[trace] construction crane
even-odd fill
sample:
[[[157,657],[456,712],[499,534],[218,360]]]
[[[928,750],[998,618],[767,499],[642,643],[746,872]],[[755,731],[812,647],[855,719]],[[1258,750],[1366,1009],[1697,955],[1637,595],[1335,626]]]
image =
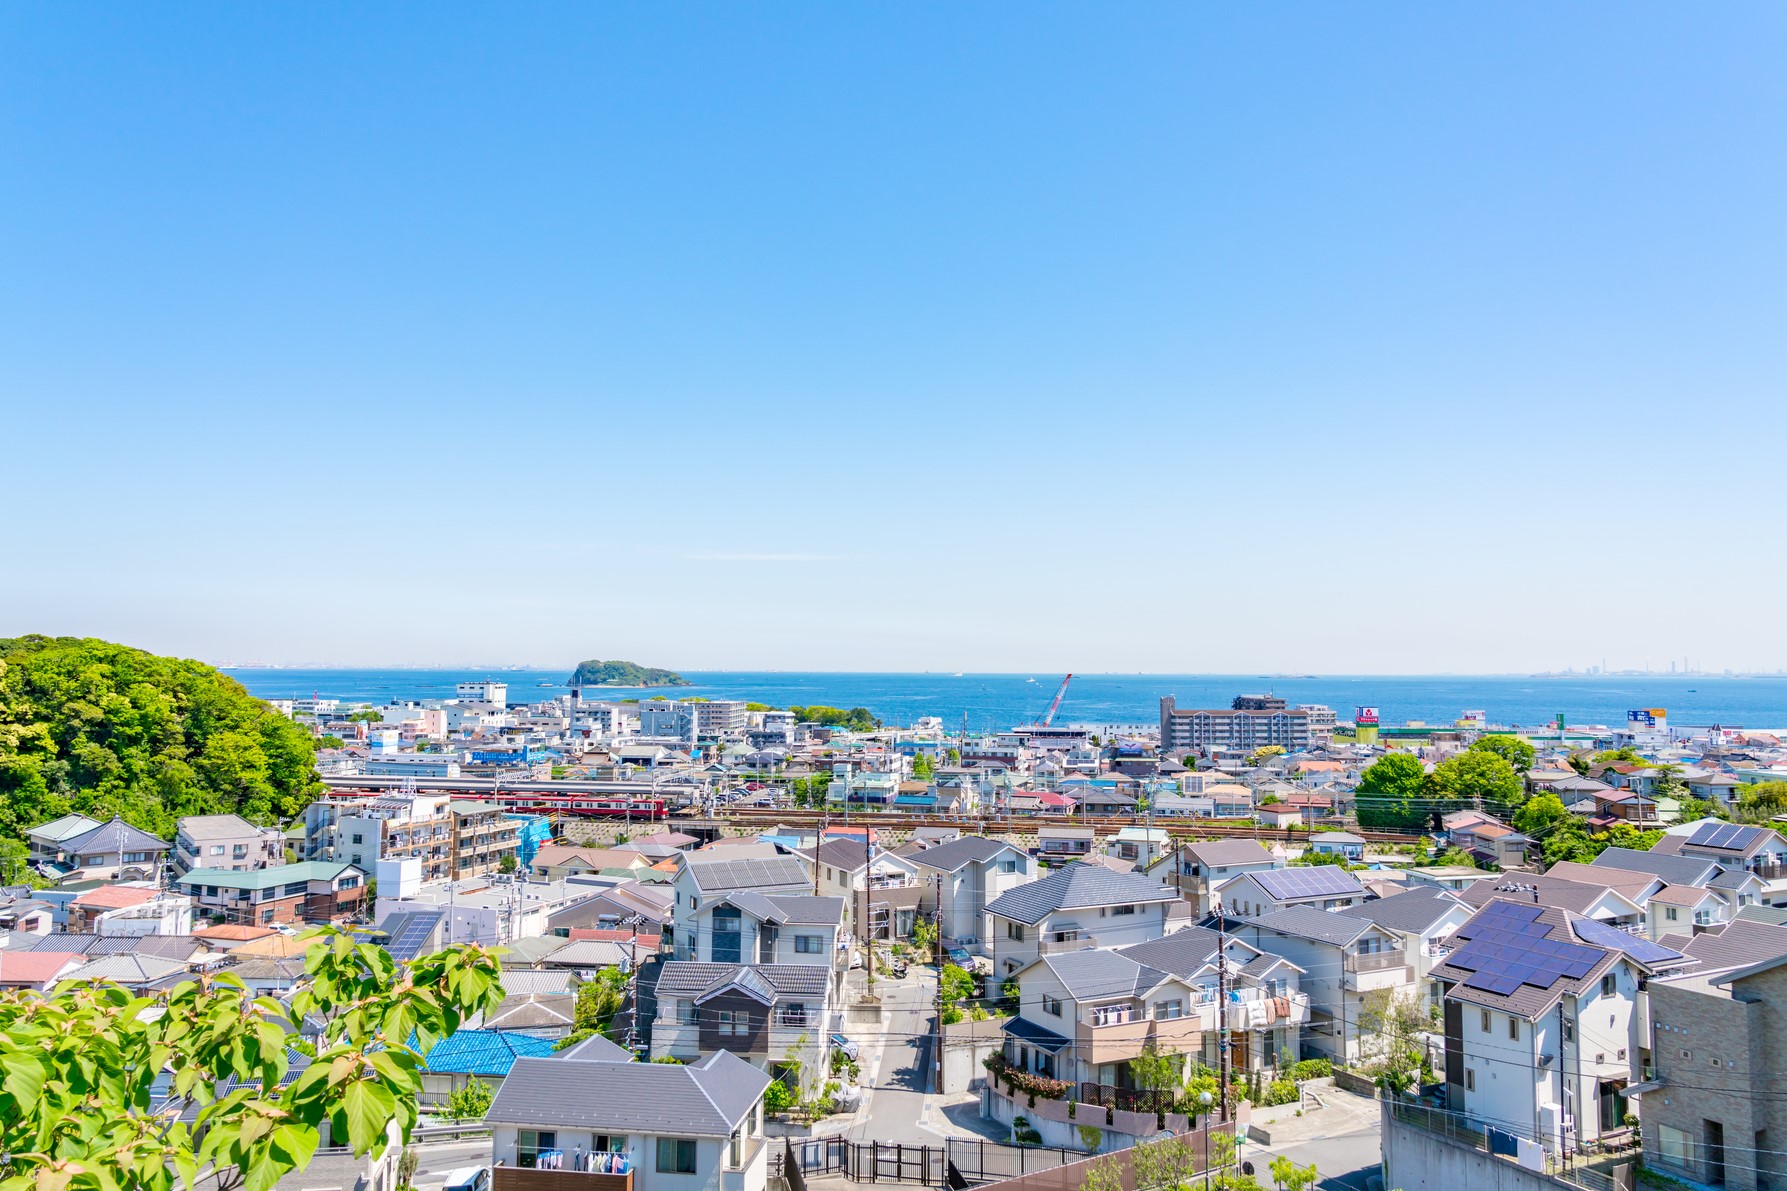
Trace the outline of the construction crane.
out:
[[[1049,728],[1062,703],[1073,675],[1069,672],[1064,678],[1045,714],[1038,722],[1036,726]]]

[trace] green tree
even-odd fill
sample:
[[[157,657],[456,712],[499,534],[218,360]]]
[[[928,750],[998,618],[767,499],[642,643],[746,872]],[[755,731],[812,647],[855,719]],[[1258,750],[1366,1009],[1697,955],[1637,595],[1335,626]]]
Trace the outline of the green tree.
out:
[[[1270,1175],[1279,1191],[1304,1191],[1315,1184],[1319,1179],[1318,1169],[1314,1163],[1300,1168],[1289,1157],[1281,1155],[1273,1159],[1269,1166]]]
[[[451,1092],[443,1115],[454,1121],[481,1120],[490,1107],[493,1097],[490,1087],[477,1077],[473,1077],[465,1086]]]
[[[1652,786],[1651,796],[1657,799],[1666,798],[1680,800],[1685,796],[1687,787],[1680,777],[1681,767],[1674,764],[1660,764],[1653,767],[1658,771]]]
[[[1140,1142],[1130,1150],[1132,1168],[1135,1173],[1136,1191],[1175,1191],[1190,1184],[1197,1169],[1197,1150],[1186,1135],[1170,1135],[1151,1141]]]
[[[1180,1085],[1183,1067],[1183,1055],[1160,1052],[1153,1041],[1148,1041],[1138,1056],[1127,1062],[1134,1086],[1141,1090],[1162,1092],[1175,1089]]]
[[[317,747],[325,749],[341,749],[344,745],[344,741],[340,736],[332,734],[324,734],[317,739]]]
[[[333,1141],[362,1155],[383,1153],[393,1124],[403,1145],[417,1120],[424,1054],[473,1014],[492,1011],[503,999],[496,953],[474,946],[449,949],[400,967],[382,948],[327,931],[306,952],[310,984],[293,994],[289,1005],[256,993],[226,971],[139,997],[114,984],[98,983],[49,995],[0,997],[0,1151],[8,1155],[0,1186],[9,1191],[162,1191],[204,1183],[224,1191],[269,1191],[282,1176],[307,1166],[328,1120]],[[314,1061],[287,1083],[292,1023],[308,1019],[322,1025]],[[167,1112],[148,1113],[161,1080],[172,1098]]]
[[[515,872],[519,866],[519,862],[513,853],[505,853],[499,858],[498,867],[499,872],[506,874]]]
[[[1362,1001],[1357,1022],[1364,1065],[1381,1086],[1392,1092],[1401,1092],[1418,1083],[1425,1058],[1418,1035],[1430,1025],[1429,1016],[1412,994],[1400,994],[1391,988],[1366,993]]]
[[[233,812],[258,823],[288,822],[323,788],[313,769],[315,745],[306,730],[251,696],[238,682],[199,662],[163,657],[94,639],[27,637],[0,640],[0,837],[21,838],[25,828],[74,811],[104,820],[116,814],[138,828],[171,840],[176,819],[185,815]]]
[[[1727,820],[1729,813],[1724,804],[1714,800],[1697,798],[1691,796],[1680,799],[1678,805],[1680,821],[1689,822],[1709,817]]]
[[[963,1003],[973,998],[974,986],[972,974],[955,964],[944,964],[941,975],[941,998],[943,1005],[943,1025],[954,1024],[964,1019]]]
[[[935,769],[934,763],[927,754],[920,752],[914,756],[912,770],[913,777],[917,780],[928,780],[934,775]]]
[[[1419,829],[1427,819],[1420,800],[1426,783],[1426,772],[1420,760],[1407,752],[1392,752],[1379,759],[1365,770],[1355,793],[1356,812],[1361,827],[1394,830]]]
[[[1458,847],[1451,847],[1440,853],[1433,862],[1437,865],[1467,868],[1479,868],[1474,856],[1468,850]]]
[[[1766,825],[1777,815],[1787,814],[1787,781],[1770,781],[1744,785],[1739,792],[1735,818],[1740,822]]]
[[[351,722],[366,722],[371,723],[382,722],[383,718],[380,711],[370,708],[363,708],[350,713],[347,719]]]
[[[585,1038],[594,1033],[607,1033],[614,1019],[623,1007],[628,986],[628,975],[617,968],[606,968],[598,971],[594,979],[586,981],[579,986],[574,1004],[574,1033],[581,1033]]]
[[[1470,746],[1473,751],[1489,752],[1502,758],[1518,773],[1525,773],[1531,769],[1536,756],[1536,749],[1528,740],[1517,736],[1504,734],[1494,734],[1481,737]]]
[[[1115,1155],[1107,1154],[1087,1164],[1080,1185],[1080,1191],[1123,1191],[1122,1169]]]
[[[0,885],[35,884],[35,876],[29,866],[29,847],[19,840],[0,839]]]
[[[1436,799],[1455,810],[1479,804],[1494,813],[1509,813],[1523,800],[1524,787],[1513,767],[1502,756],[1490,751],[1468,750],[1440,762],[1429,777],[1428,788],[1430,800]],[[1433,809],[1448,809],[1442,805]]]
[[[1527,801],[1512,817],[1512,826],[1519,832],[1533,838],[1542,838],[1558,823],[1571,816],[1557,795],[1548,792],[1536,795]]]

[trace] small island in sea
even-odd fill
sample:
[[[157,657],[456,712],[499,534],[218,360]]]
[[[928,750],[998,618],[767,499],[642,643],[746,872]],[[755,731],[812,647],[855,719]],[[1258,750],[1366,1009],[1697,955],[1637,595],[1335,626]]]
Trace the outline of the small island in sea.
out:
[[[571,686],[660,687],[693,685],[675,671],[641,666],[629,661],[614,660],[606,661],[592,659],[580,662],[569,681]]]

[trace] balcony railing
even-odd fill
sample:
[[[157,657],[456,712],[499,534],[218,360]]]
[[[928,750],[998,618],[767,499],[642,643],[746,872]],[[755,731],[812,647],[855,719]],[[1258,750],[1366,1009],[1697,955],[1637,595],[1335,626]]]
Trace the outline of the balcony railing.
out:
[[[1343,971],[1355,973],[1378,972],[1407,966],[1407,956],[1405,951],[1400,948],[1381,951],[1360,953],[1348,951],[1343,958]]]
[[[1045,955],[1058,954],[1082,950],[1093,946],[1095,940],[1088,938],[1044,940],[1039,944],[1040,953]]]
[[[778,1010],[771,1016],[772,1025],[779,1027],[811,1028],[820,1024],[823,1016],[818,1012],[811,1010],[800,1011],[790,1010]]]

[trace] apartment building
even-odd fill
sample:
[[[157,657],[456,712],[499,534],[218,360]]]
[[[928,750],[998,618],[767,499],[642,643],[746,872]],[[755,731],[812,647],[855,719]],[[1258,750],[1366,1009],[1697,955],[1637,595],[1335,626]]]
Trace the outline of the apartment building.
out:
[[[1287,708],[1283,700],[1252,696],[1238,697],[1230,709],[1177,709],[1175,698],[1169,695],[1160,699],[1160,747],[1164,754],[1176,755],[1187,750],[1205,748],[1251,749],[1274,744],[1293,752],[1306,749],[1314,740],[1309,711]]]
[[[518,847],[518,824],[498,804],[473,800],[452,800],[447,808],[451,823],[449,873],[452,880],[462,880],[499,871],[505,857],[515,861]]]
[[[193,900],[197,915],[220,918],[227,923],[270,925],[278,923],[327,922],[357,911],[365,900],[365,872],[351,863],[312,861],[255,870],[196,869],[179,878],[176,885]]]
[[[449,794],[385,794],[370,798],[330,798],[318,800],[305,810],[305,855],[306,859],[341,861],[375,873],[378,861],[417,860],[422,881],[446,880],[453,876],[457,821]]]
[[[185,816],[178,821],[172,854],[173,867],[177,874],[203,868],[248,871],[284,863],[284,840],[279,829],[258,827],[235,814]]]

